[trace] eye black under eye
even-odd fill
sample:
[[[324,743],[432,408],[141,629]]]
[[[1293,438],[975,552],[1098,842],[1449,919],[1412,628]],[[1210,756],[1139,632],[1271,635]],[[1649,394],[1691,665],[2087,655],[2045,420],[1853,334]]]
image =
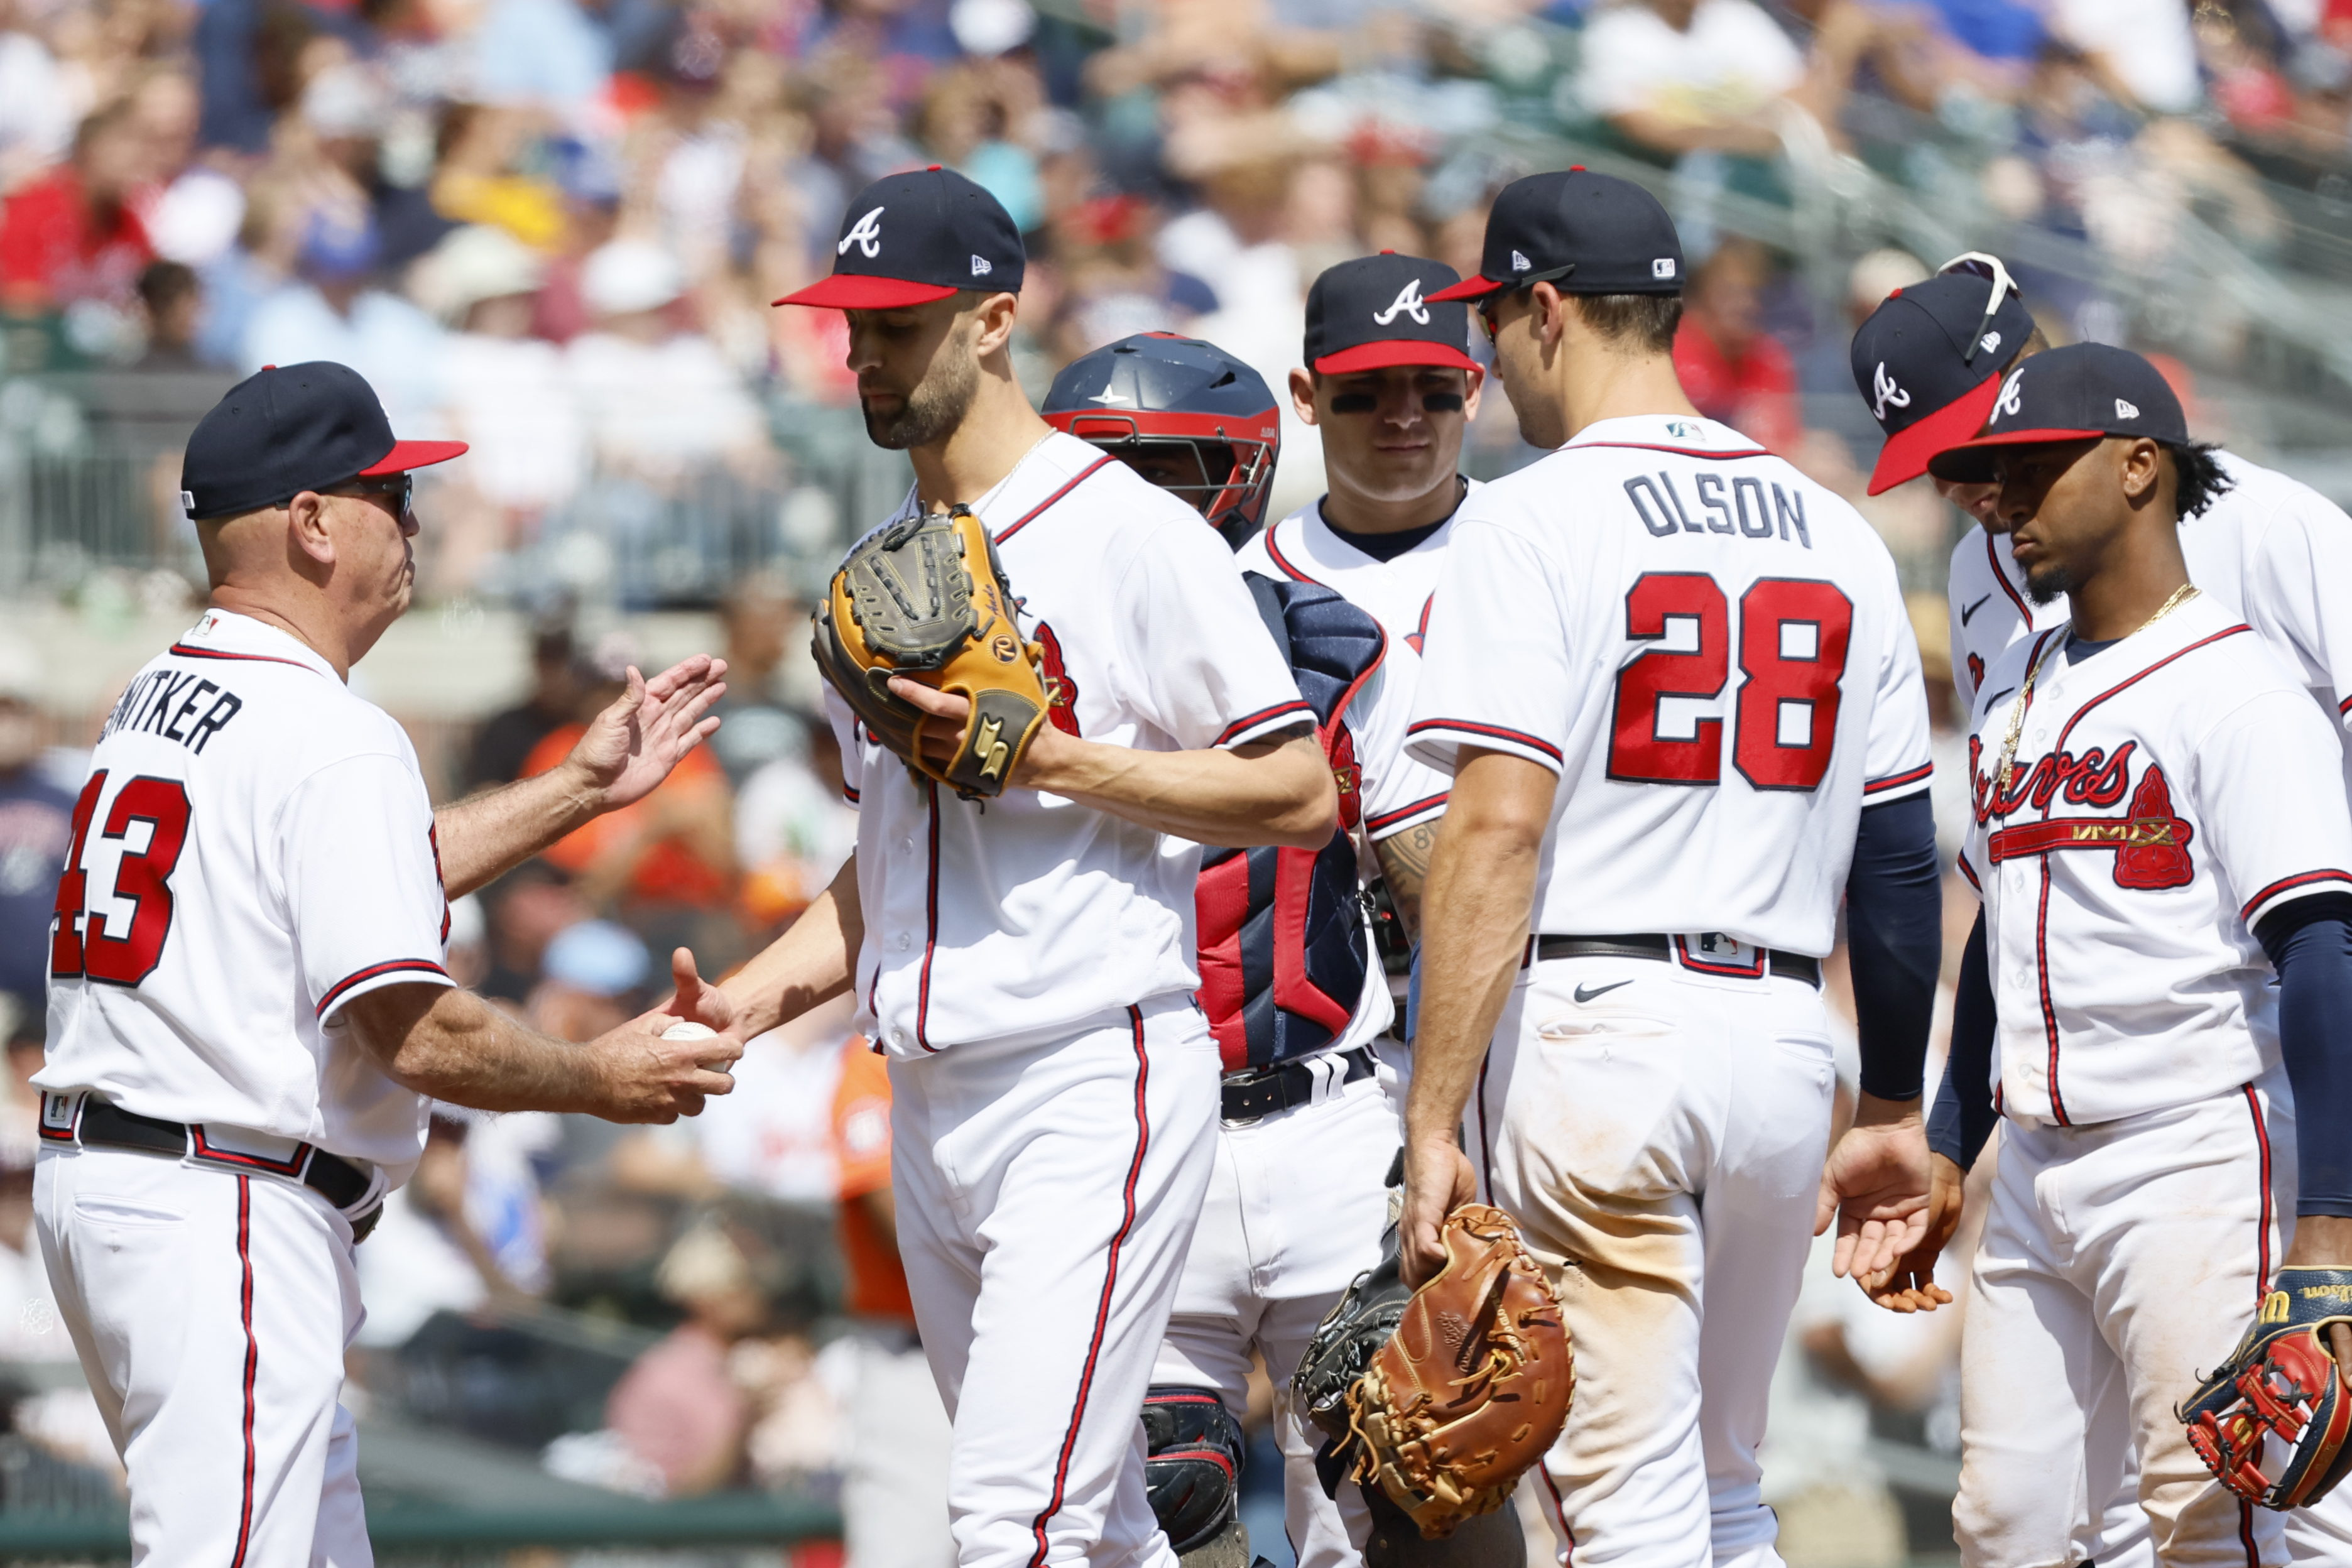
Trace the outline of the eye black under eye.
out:
[[[1448,413],[1461,411],[1465,406],[1465,398],[1460,395],[1450,391],[1426,393],[1422,399],[1424,411],[1432,413]]]
[[[1335,414],[1357,414],[1373,412],[1377,406],[1377,399],[1374,395],[1363,393],[1340,393],[1333,397],[1331,406]]]

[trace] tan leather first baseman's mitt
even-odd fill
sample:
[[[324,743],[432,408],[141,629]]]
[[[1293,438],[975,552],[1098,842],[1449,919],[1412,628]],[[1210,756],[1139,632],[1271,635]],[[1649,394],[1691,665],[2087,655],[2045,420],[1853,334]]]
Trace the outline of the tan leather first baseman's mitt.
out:
[[[2352,1394],[2328,1345],[2331,1324],[2352,1321],[2352,1269],[2284,1266],[2238,1348],[2177,1411],[2194,1450],[2226,1488],[2250,1501],[2282,1511],[2309,1505],[2326,1496],[2352,1465]]]
[[[1345,1396],[1358,1480],[1375,1480],[1427,1539],[1443,1539],[1468,1518],[1503,1508],[1518,1479],[1558,1440],[1569,1414],[1574,1382],[1571,1348],[1553,1289],[1508,1216],[1489,1205],[1467,1204],[1453,1211],[1440,1231],[1447,1262],[1405,1305],[1394,1330]]]
[[[1038,648],[1021,638],[1015,607],[988,530],[969,509],[959,504],[949,511],[902,518],[870,534],[849,551],[816,612],[813,652],[821,671],[876,740],[919,773],[950,786],[966,799],[999,795],[1048,713]],[[889,678],[901,675],[965,698],[973,705],[961,747],[944,770],[926,762],[919,742],[925,724],[940,722],[889,690]]]

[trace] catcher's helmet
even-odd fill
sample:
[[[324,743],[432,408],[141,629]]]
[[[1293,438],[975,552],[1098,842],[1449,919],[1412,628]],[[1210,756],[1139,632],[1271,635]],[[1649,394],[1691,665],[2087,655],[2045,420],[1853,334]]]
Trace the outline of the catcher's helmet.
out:
[[[1237,358],[1206,342],[1162,332],[1136,333],[1076,360],[1057,375],[1041,410],[1047,422],[1128,461],[1194,506],[1236,547],[1260,528],[1280,447],[1279,417],[1274,396],[1261,375]]]

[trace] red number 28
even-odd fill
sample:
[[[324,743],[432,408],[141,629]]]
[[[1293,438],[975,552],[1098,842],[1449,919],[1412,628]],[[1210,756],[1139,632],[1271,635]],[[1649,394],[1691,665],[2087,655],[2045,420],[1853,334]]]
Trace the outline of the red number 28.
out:
[[[1743,777],[1758,789],[1809,791],[1819,785],[1829,768],[1852,630],[1853,605],[1834,584],[1812,580],[1763,579],[1751,585],[1739,600],[1738,667],[1744,679],[1736,701],[1733,759]],[[1696,624],[1696,647],[1682,651],[1653,647],[1630,662],[1619,676],[1608,774],[1630,782],[1717,784],[1722,773],[1721,718],[1696,719],[1690,739],[1662,735],[1659,721],[1663,698],[1717,699],[1728,679],[1731,639],[1727,602],[1721,587],[1706,574],[1645,574],[1628,593],[1626,636],[1636,642],[1664,638],[1673,618]]]
[[[185,843],[190,809],[184,785],[178,781],[142,775],[124,783],[108,811],[101,837],[110,839],[126,838],[132,822],[146,821],[152,827],[146,848],[120,858],[112,897],[131,901],[134,910],[121,935],[109,935],[105,912],[89,909],[88,873],[83,863],[89,833],[108,776],[102,770],[91,775],[78,800],[72,816],[72,843],[58,891],[50,970],[55,977],[88,977],[125,985],[137,985],[156,967],[173,919],[173,902],[168,881]]]

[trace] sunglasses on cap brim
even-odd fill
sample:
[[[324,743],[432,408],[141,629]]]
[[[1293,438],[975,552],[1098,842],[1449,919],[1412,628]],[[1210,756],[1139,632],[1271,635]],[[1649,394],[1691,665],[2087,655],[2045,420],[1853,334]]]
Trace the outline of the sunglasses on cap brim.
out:
[[[1971,365],[2004,300],[2011,295],[2021,299],[2021,292],[2003,263],[1996,257],[1981,252],[1968,252],[1938,267],[1937,276],[1959,274],[1983,279],[1991,285],[1986,308],[1962,361]]]

